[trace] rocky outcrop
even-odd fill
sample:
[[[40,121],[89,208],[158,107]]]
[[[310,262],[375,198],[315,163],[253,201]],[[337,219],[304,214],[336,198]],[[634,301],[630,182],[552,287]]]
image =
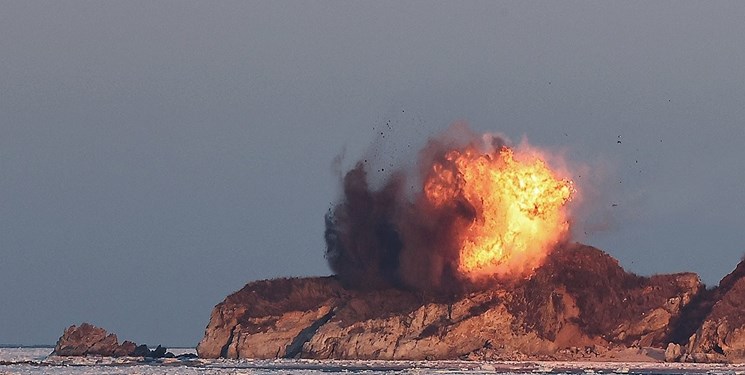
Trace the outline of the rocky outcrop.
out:
[[[708,312],[695,333],[689,339],[685,356],[683,360],[699,362],[735,362],[740,363],[745,362],[745,314],[742,313],[745,309],[745,261],[741,261],[733,272],[724,277],[717,288],[710,292],[706,299],[702,301],[699,309]]]
[[[105,329],[94,326],[88,323],[83,323],[79,326],[73,325],[67,328],[57,342],[52,355],[63,356],[89,356],[122,357],[126,356],[135,357],[147,357],[152,358],[173,357],[173,354],[169,352],[164,348],[159,345],[155,350],[151,350],[145,345],[138,345],[130,341],[125,341],[120,345],[116,335],[108,333]]]
[[[613,258],[598,249],[578,244],[555,250],[528,281],[492,285],[488,288],[457,295],[431,295],[395,289],[364,291],[346,289],[335,277],[296,279],[279,279],[253,282],[229,296],[213,310],[205,335],[197,348],[200,357],[251,358],[382,359],[565,359],[596,356],[610,348],[633,346],[654,346],[664,349],[684,308],[704,290],[697,276],[691,273],[642,277],[625,272]]]
[[[116,334],[109,334],[105,329],[97,327],[87,323],[83,323],[79,327],[74,325],[67,328],[57,342],[53,354],[61,356],[83,356],[87,355],[114,356],[130,355],[133,351],[135,346],[133,343],[127,341],[119,345]]]

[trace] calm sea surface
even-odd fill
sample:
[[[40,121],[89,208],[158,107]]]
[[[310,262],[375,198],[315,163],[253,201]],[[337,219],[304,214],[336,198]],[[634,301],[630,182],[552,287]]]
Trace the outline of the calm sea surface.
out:
[[[58,374],[62,375],[83,374],[243,374],[493,374],[532,374],[536,373],[553,374],[745,374],[745,366],[688,364],[563,362],[478,362],[456,361],[328,361],[306,360],[214,360],[192,359],[187,360],[169,359],[146,361],[131,359],[50,357],[51,348],[0,348],[0,374]],[[174,354],[194,353],[194,349],[171,349]]]

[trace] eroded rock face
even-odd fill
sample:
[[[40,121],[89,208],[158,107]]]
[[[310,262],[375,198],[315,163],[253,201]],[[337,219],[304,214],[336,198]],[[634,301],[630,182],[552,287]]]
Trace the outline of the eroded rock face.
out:
[[[52,354],[62,356],[83,356],[88,355],[111,356],[127,356],[132,354],[129,351],[130,345],[119,345],[116,334],[109,334],[105,329],[94,326],[88,323],[84,323],[79,326],[74,325],[67,328],[59,339]]]
[[[548,260],[525,285],[525,291],[517,294],[523,299],[523,309],[528,318],[529,327],[536,329],[543,336],[551,338],[556,336],[564,321],[576,324],[580,331],[590,336],[600,338],[609,343],[639,346],[655,346],[663,344],[671,332],[670,322],[679,316],[682,308],[704,289],[697,275],[690,273],[641,277],[624,271],[615,259],[600,250],[587,246],[577,245],[555,251]],[[551,310],[562,311],[553,306],[557,300],[565,299],[568,295],[576,304],[576,316],[562,318],[551,314]]]
[[[160,358],[174,355],[168,352],[166,348],[159,346],[154,350],[149,350],[146,345],[138,345],[130,341],[124,341],[120,346],[116,335],[108,333],[105,329],[87,323],[83,323],[79,326],[73,325],[67,328],[57,342],[52,355],[65,356],[89,356],[122,357],[128,356],[133,357],[141,357]]]
[[[582,245],[571,245],[555,251],[530,280],[514,284],[498,285],[479,291],[456,296],[427,295],[394,289],[363,291],[347,289],[334,277],[259,281],[251,283],[229,296],[214,309],[203,339],[196,348],[200,357],[252,358],[381,359],[495,359],[561,358],[557,353],[578,352],[589,356],[610,347],[635,345],[665,347],[671,331],[671,322],[678,320],[682,310],[703,288],[697,276],[689,273],[641,277],[625,272],[612,257],[597,249]]]
[[[301,331],[320,319],[349,294],[334,278],[282,279],[259,281],[249,284],[239,291],[232,294],[214,308],[204,337],[197,348],[200,357],[211,358],[238,358],[242,349],[243,357],[258,358],[284,357],[286,348]],[[260,340],[261,345],[256,344],[256,340]]]
[[[745,264],[743,260],[733,272],[723,278],[718,287],[710,292],[709,300],[701,303],[705,306],[711,306],[710,312],[706,316],[699,328],[690,338],[687,348],[687,355],[683,358],[688,361],[705,362],[745,362],[745,312]]]

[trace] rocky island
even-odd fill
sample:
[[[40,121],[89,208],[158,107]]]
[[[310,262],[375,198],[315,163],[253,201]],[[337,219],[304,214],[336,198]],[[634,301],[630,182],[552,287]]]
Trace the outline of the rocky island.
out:
[[[336,277],[278,279],[252,282],[229,296],[214,308],[203,338],[197,348],[199,357],[213,358],[410,359],[533,360],[607,359],[606,353],[631,348],[655,348],[664,353],[666,361],[709,362],[745,362],[745,320],[740,312],[745,305],[745,263],[741,263],[713,289],[706,289],[694,272],[643,277],[626,272],[617,261],[599,249],[575,243],[552,252],[533,277],[462,295],[444,296],[391,288],[365,291],[348,288]]]
[[[741,263],[714,288],[708,290],[693,272],[642,277],[624,270],[614,258],[599,249],[571,241],[572,200],[582,195],[565,168],[552,169],[547,161],[556,158],[524,142],[512,149],[507,141],[494,134],[476,135],[465,126],[454,125],[449,131],[430,140],[418,156],[417,168],[376,169],[374,157],[361,160],[341,178],[341,198],[325,215],[326,258],[334,275],[326,277],[273,279],[251,282],[215,306],[197,352],[201,358],[276,358],[420,360],[434,359],[499,360],[614,360],[618,353],[637,350],[648,360],[679,362],[745,362],[745,262]],[[116,355],[133,350],[133,344],[116,345],[116,338],[98,333],[94,345],[85,341],[86,354]],[[58,343],[57,353],[68,353],[67,347]]]
[[[89,323],[83,323],[79,326],[73,325],[67,328],[58,340],[52,353],[55,356],[91,356],[114,357],[134,357],[157,358],[174,358],[176,356],[160,345],[151,351],[146,344],[138,345],[131,341],[125,340],[123,343],[119,344],[116,334],[110,333],[104,329],[93,325]]]

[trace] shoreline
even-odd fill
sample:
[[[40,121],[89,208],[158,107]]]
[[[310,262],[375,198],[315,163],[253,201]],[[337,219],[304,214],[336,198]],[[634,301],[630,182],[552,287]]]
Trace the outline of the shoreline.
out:
[[[39,361],[22,360],[16,361],[0,361],[0,368],[5,366],[60,367],[74,366],[79,367],[127,367],[135,365],[179,367],[190,368],[231,369],[289,371],[357,372],[361,371],[380,372],[411,370],[431,370],[455,372],[469,372],[476,371],[522,373],[641,373],[662,374],[685,373],[710,373],[719,371],[740,373],[745,372],[745,364],[705,363],[681,363],[622,361],[555,361],[551,360],[541,361],[480,361],[458,360],[328,360],[302,359],[193,359],[185,361],[169,360],[145,360],[129,357],[118,358],[102,357],[59,357],[51,356]]]

